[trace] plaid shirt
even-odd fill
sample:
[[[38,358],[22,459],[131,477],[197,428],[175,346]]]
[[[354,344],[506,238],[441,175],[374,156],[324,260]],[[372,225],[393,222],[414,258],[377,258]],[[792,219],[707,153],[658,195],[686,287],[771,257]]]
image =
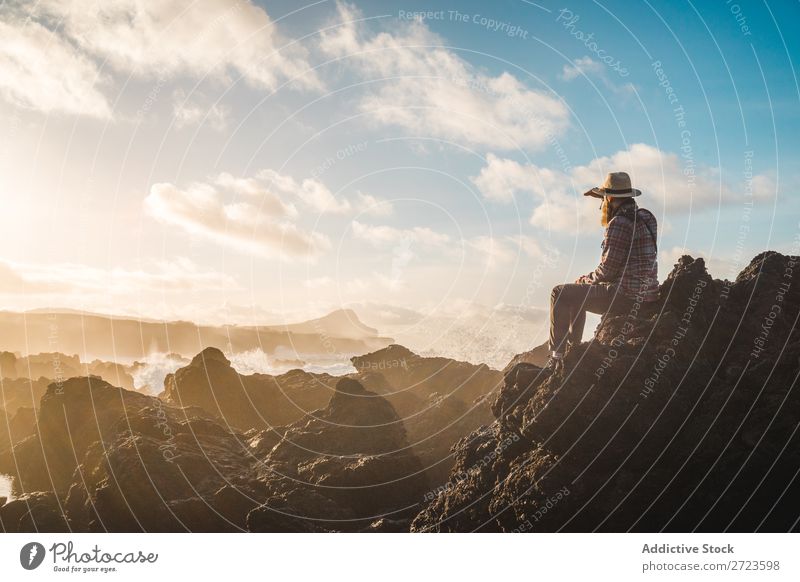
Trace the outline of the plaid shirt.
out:
[[[600,265],[592,272],[580,278],[579,282],[588,284],[605,283],[617,284],[621,292],[627,297],[634,300],[640,295],[643,301],[655,301],[659,296],[657,273],[657,250],[655,238],[657,234],[657,224],[654,215],[645,209],[637,209],[634,220],[624,215],[615,216],[608,224],[604,235]]]

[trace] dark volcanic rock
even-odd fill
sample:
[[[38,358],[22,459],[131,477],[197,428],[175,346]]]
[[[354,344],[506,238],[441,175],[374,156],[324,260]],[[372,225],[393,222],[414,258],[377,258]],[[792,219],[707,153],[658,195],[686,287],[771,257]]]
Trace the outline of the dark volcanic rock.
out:
[[[342,379],[327,406],[290,425],[243,434],[231,430],[199,408],[179,408],[149,396],[115,387],[97,378],[73,378],[60,385],[52,384],[40,403],[38,430],[15,445],[9,469],[20,497],[0,506],[0,520],[5,531],[241,531],[248,527],[261,531],[328,531],[332,529],[360,530],[386,515],[389,519],[380,528],[408,527],[410,518],[417,512],[427,484],[421,464],[408,445],[403,425],[390,403],[349,378]]]
[[[403,424],[391,404],[384,398],[367,390],[357,381],[345,377],[337,383],[336,391],[328,406],[287,427],[283,437],[264,460],[259,472],[267,487],[268,502],[250,512],[247,523],[250,529],[256,531],[301,531],[358,530],[383,517],[407,520],[416,513],[428,486],[422,465],[408,444]]]
[[[62,509],[56,496],[52,493],[36,492],[22,495],[0,507],[0,529],[6,533],[26,532],[49,533],[66,532],[70,531],[69,525],[64,517]]]
[[[37,433],[15,446],[13,471],[20,491],[47,491],[58,506],[58,517],[76,531],[222,531],[243,529],[246,510],[237,512],[230,498],[215,494],[225,486],[240,487],[241,491],[258,492],[258,485],[251,483],[253,458],[242,436],[227,430],[210,419],[200,409],[181,409],[166,405],[156,398],[114,387],[97,378],[72,378],[60,386],[53,384],[41,401]],[[34,524],[19,521],[15,500],[0,508],[0,519],[21,531],[34,531]],[[259,496],[251,505],[264,502]]]
[[[353,365],[359,372],[355,377],[369,389],[385,397],[395,408],[406,426],[409,441],[425,467],[432,485],[437,486],[445,481],[453,465],[452,445],[459,439],[482,425],[491,423],[493,419],[489,406],[489,398],[501,385],[503,374],[484,365],[478,365],[437,357],[421,357],[402,346],[392,345],[382,350],[352,359]]]
[[[414,531],[784,531],[798,527],[800,483],[795,479],[800,468],[800,397],[795,385],[800,367],[800,332],[796,326],[800,308],[799,259],[769,252],[758,255],[733,283],[711,280],[701,259],[682,258],[662,286],[660,301],[603,317],[594,341],[577,346],[566,354],[566,373],[550,377],[531,364],[520,364],[507,372],[504,385],[492,408],[497,420],[491,427],[479,429],[456,444],[456,465],[446,486],[413,521]]]
[[[198,406],[221,419],[223,423],[238,430],[261,429],[288,424],[325,405],[331,397],[336,378],[324,374],[313,375],[300,370],[293,370],[279,376],[261,374],[239,375],[222,352],[216,348],[206,348],[193,359],[190,364],[167,376],[165,383],[165,398],[167,402],[181,406]]]
[[[36,380],[32,380],[22,377],[14,379],[3,378],[0,382],[0,396],[2,396],[0,403],[10,417],[13,415],[19,407],[36,408],[40,399],[46,391],[51,381],[43,377]]]

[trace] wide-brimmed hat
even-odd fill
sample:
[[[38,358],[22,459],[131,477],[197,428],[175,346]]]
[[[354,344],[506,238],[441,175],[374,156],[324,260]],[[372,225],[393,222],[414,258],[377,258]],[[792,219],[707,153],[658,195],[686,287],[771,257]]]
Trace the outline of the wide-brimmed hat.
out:
[[[633,197],[641,195],[641,191],[631,187],[631,180],[629,175],[625,172],[613,172],[608,174],[603,185],[592,189],[584,193],[584,196],[592,196],[597,198],[608,197]]]

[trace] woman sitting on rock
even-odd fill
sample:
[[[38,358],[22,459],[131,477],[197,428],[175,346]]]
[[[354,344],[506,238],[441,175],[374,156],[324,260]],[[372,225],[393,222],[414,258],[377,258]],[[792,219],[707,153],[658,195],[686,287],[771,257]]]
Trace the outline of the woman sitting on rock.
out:
[[[606,226],[600,263],[594,271],[578,278],[574,284],[564,284],[554,287],[551,294],[550,327],[548,368],[553,371],[562,369],[564,355],[567,345],[575,345],[581,341],[587,311],[603,315],[613,307],[617,310],[633,308],[635,303],[649,302],[658,300],[657,258],[657,221],[650,211],[638,207],[634,198],[642,192],[631,187],[630,176],[624,172],[609,173],[603,186],[591,189],[583,195],[601,199],[601,225]]]

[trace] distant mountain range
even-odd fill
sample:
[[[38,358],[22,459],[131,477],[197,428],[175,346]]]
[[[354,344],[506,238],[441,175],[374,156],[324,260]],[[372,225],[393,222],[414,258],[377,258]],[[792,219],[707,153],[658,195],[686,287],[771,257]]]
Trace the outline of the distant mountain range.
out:
[[[377,330],[362,323],[354,311],[348,309],[338,310],[318,319],[289,324],[264,326],[200,325],[185,321],[162,321],[103,315],[66,309],[39,309],[25,312],[0,312],[0,349],[27,355],[48,352],[79,354],[84,360],[96,358],[118,362],[143,358],[152,353],[175,353],[190,356],[209,346],[219,347],[231,352],[242,352],[259,349],[269,354],[278,353],[300,357],[311,354],[320,354],[332,359],[344,359],[386,347],[393,342],[392,338],[380,336]]]

